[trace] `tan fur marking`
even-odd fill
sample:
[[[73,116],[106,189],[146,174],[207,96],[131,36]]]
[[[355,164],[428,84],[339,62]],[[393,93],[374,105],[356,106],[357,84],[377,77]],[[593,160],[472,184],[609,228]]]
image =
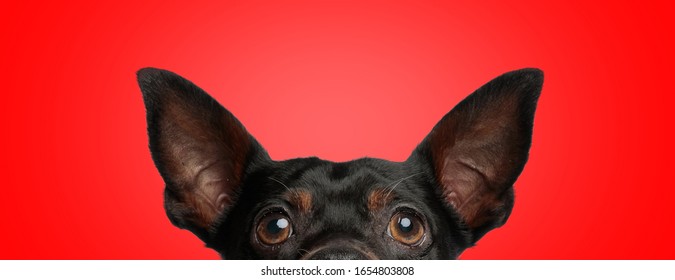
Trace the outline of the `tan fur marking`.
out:
[[[294,208],[300,212],[305,212],[305,213],[310,211],[312,207],[312,196],[310,192],[306,190],[300,189],[293,189],[285,193],[285,198]]]
[[[394,197],[394,193],[390,193],[390,190],[385,188],[377,188],[372,191],[368,197],[368,201],[367,206],[370,211],[376,211],[384,208],[384,206],[392,201]]]

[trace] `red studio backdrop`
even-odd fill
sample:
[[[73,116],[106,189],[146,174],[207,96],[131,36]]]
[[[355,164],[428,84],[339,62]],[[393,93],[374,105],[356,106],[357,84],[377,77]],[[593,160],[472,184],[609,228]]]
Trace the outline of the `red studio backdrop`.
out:
[[[0,8],[2,101],[0,216],[1,226],[0,259],[215,259],[219,257],[189,232],[172,227],[162,208],[163,183],[151,160],[147,142],[144,106],[134,76],[139,68],[151,66],[172,70],[195,82],[231,110],[276,160],[314,155],[337,162],[367,156],[402,162],[445,113],[475,89],[503,72],[525,67],[540,67],[545,73],[545,83],[536,115],[530,160],[516,184],[516,205],[506,225],[489,233],[460,257],[466,259],[675,259],[675,208],[673,110],[673,4],[669,1],[609,1],[605,4],[585,1],[463,1],[468,2],[273,1],[257,3],[225,1],[175,3],[171,1],[84,1],[80,3],[5,1]]]

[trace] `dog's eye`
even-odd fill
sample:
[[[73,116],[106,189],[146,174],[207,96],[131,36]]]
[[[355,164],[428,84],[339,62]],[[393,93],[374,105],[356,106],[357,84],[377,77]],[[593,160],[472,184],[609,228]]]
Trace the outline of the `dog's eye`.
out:
[[[387,232],[392,238],[401,243],[410,246],[416,246],[422,243],[425,235],[424,223],[417,215],[406,212],[397,212],[391,219],[389,223]]]
[[[274,212],[266,215],[259,221],[256,229],[256,233],[258,238],[263,244],[270,245],[276,245],[280,244],[284,242],[291,236],[292,232],[292,226],[289,217],[283,213]]]

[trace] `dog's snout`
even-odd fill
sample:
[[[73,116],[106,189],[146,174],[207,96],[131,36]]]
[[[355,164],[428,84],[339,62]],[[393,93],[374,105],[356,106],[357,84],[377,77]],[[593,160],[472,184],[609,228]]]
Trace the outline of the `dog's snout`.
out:
[[[349,248],[326,248],[313,253],[310,255],[308,255],[306,259],[315,260],[363,260],[370,259],[366,255],[358,250]]]
[[[310,247],[312,249],[306,250],[307,253],[300,257],[301,259],[316,260],[358,260],[381,259],[373,251],[373,250],[361,242],[354,239],[347,239],[343,238],[331,238],[323,239],[323,241]]]

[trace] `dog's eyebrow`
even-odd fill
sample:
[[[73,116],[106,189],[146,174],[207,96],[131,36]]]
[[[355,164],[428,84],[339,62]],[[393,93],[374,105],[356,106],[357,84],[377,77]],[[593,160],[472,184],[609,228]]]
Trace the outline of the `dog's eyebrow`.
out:
[[[292,207],[293,207],[300,212],[309,212],[312,207],[312,196],[310,192],[304,189],[293,188],[295,189],[288,189],[288,191],[283,194],[283,198],[290,203]]]
[[[389,192],[388,188],[375,188],[369,195],[367,205],[368,209],[372,212],[383,208],[387,204],[394,200],[395,194]]]

